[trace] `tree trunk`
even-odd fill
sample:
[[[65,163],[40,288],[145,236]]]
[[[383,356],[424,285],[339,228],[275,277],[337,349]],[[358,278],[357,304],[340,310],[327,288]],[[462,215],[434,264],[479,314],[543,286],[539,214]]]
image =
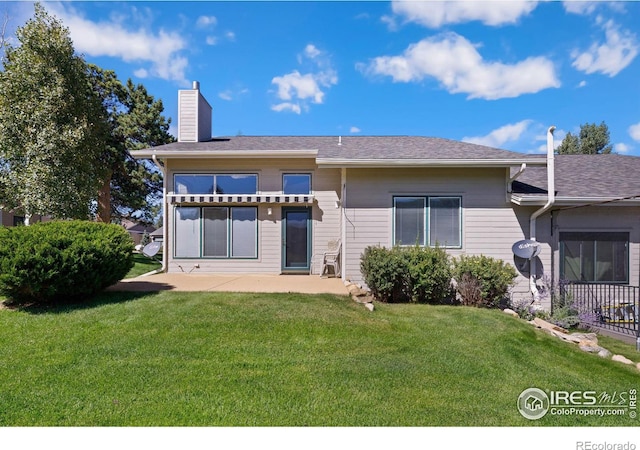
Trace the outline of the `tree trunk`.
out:
[[[98,208],[96,220],[97,222],[110,223],[111,221],[111,188],[110,184],[111,180],[112,172],[109,172],[106,177],[106,179],[98,194]]]

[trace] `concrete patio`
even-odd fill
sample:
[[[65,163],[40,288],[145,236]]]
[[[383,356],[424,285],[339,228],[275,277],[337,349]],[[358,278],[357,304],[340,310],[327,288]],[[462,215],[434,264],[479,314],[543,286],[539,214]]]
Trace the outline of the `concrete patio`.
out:
[[[123,280],[107,290],[114,291],[126,291],[151,292],[164,290],[185,291],[238,292],[289,292],[315,294],[320,293],[326,293],[340,295],[350,295],[341,278],[322,278],[316,275],[282,275],[260,274],[197,274],[175,273],[160,273],[160,274],[140,276],[135,278]]]

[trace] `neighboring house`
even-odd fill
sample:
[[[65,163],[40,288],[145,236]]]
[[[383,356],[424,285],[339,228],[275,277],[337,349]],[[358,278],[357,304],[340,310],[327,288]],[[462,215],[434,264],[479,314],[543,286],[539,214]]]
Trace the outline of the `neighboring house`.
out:
[[[360,256],[368,245],[436,245],[446,248],[451,255],[483,254],[515,264],[511,245],[520,240],[535,237],[542,247],[530,281],[530,267],[519,266],[522,271],[513,290],[514,297],[531,297],[544,277],[638,284],[640,253],[639,201],[640,187],[636,189],[635,174],[640,173],[640,158],[615,155],[557,157],[555,175],[557,198],[551,206],[547,188],[548,156],[524,154],[438,138],[403,136],[242,136],[211,139],[211,109],[194,82],[194,89],[179,91],[178,142],[133,152],[134,157],[153,159],[164,171],[164,267],[168,272],[263,273],[322,273],[322,256],[332,241],[341,240],[341,278],[361,283]],[[599,206],[588,205],[631,196],[635,197]],[[541,299],[543,306],[549,307],[549,299]]]
[[[22,215],[13,211],[9,211],[0,209],[0,226],[18,226],[24,224],[25,217]],[[50,220],[48,216],[44,216],[35,215],[31,217],[31,223],[33,223]]]
[[[150,237],[152,242],[162,242],[163,240],[164,234],[163,227],[161,227],[150,233]]]
[[[122,225],[129,234],[136,245],[140,244],[145,232],[150,235],[157,229],[152,226],[133,221],[128,219],[123,219],[121,223]]]

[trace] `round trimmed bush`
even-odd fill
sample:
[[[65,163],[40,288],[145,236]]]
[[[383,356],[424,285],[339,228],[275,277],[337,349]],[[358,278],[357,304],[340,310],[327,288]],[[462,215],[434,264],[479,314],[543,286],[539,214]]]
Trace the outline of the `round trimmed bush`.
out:
[[[17,304],[36,303],[55,303],[84,300],[124,278],[133,265],[133,243],[127,232],[119,225],[80,221],[54,221],[56,222],[39,223],[26,227],[0,228],[0,293]]]
[[[451,282],[452,275],[450,259],[444,249],[427,247],[395,247],[390,249],[373,246],[366,248],[361,257],[361,269],[365,282],[376,299],[385,302],[407,302],[439,304],[449,302],[452,295]]]
[[[517,274],[515,268],[504,261],[482,255],[467,256],[462,254],[454,263],[454,277],[457,283],[457,290],[460,295],[462,304],[469,306],[477,306],[496,307],[503,303],[509,294],[509,290],[514,283]]]

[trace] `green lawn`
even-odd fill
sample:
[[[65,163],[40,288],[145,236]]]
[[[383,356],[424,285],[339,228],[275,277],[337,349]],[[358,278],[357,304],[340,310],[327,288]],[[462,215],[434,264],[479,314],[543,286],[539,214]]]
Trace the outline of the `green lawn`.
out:
[[[462,426],[637,426],[640,422],[624,417],[547,416],[537,421],[524,420],[515,407],[520,392],[530,387],[552,390],[627,391],[640,385],[640,373],[635,369],[582,352],[574,346],[553,339],[525,323],[496,311],[460,307],[378,304],[374,313],[343,297],[327,295],[199,293],[160,292],[156,294],[106,293],[85,307],[40,311],[0,310],[0,425],[7,426]]]
[[[152,259],[145,256],[139,253],[134,253],[134,266],[129,272],[125,278],[133,278],[138,276],[152,271],[161,268],[161,263],[157,261],[162,259],[161,253],[156,256],[157,260]]]

